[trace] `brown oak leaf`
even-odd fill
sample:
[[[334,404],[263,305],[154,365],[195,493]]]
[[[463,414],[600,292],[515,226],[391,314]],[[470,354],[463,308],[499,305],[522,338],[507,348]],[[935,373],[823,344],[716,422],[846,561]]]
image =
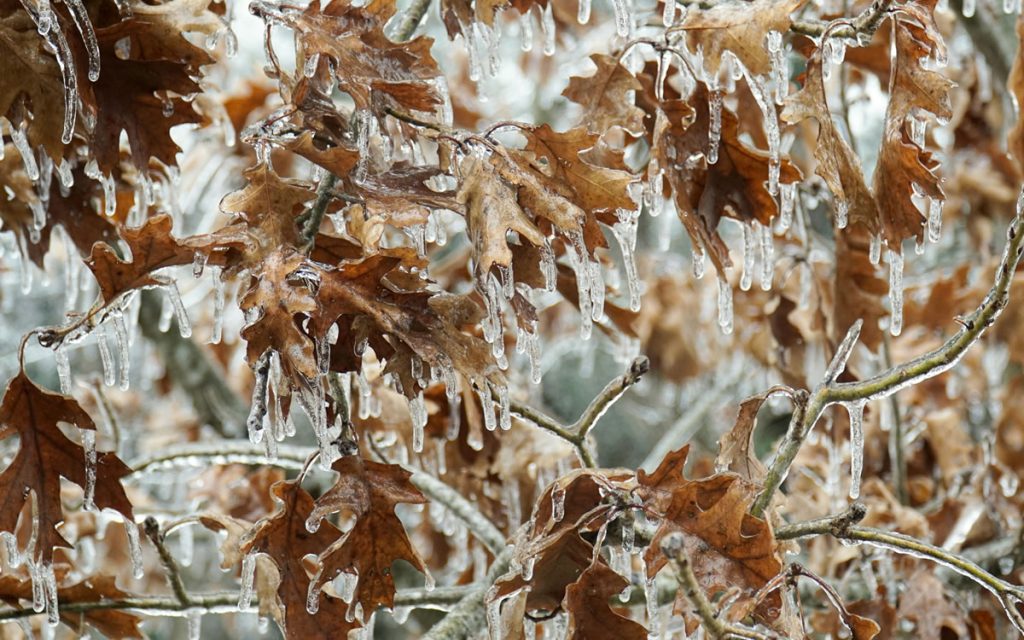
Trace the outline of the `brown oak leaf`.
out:
[[[354,526],[336,543],[321,554],[322,572],[320,580],[331,580],[341,573],[355,574],[357,578],[352,604],[361,603],[364,618],[368,618],[380,606],[393,607],[395,590],[392,566],[396,560],[404,560],[420,571],[427,572],[423,560],[412,546],[404,527],[394,510],[398,504],[422,504],[428,501],[410,481],[412,474],[398,465],[376,463],[356,456],[342,456],[331,467],[340,475],[335,484],[318,499],[313,514],[314,518],[341,511],[356,517]]]
[[[313,498],[295,481],[274,484],[271,491],[281,510],[259,521],[242,544],[242,554],[261,553],[269,556],[276,566],[280,575],[277,594],[284,611],[283,628],[288,638],[346,638],[349,631],[361,626],[359,620],[347,620],[348,605],[340,599],[323,593],[319,595],[317,613],[311,614],[307,609],[310,579],[305,558],[311,555],[317,555],[330,546],[342,533],[330,522],[322,522],[314,534],[308,530],[306,523],[314,508]]]
[[[61,501],[60,478],[65,478],[85,489],[87,485],[86,459],[83,447],[67,438],[60,429],[59,423],[68,423],[81,429],[95,431],[95,423],[73,398],[48,392],[35,385],[22,370],[9,382],[0,405],[0,438],[16,434],[20,437],[18,453],[0,475],[0,531],[15,533],[20,513],[31,492],[35,497],[35,517],[38,522],[38,537],[34,551],[36,561],[51,564],[55,547],[72,547],[56,528],[64,519]],[[132,505],[119,481],[132,471],[113,452],[97,453],[94,487],[94,503],[98,509],[114,509],[131,521],[133,517]]]
[[[586,123],[588,132],[601,135],[616,126],[635,136],[644,134],[644,111],[635,105],[631,93],[641,90],[642,86],[633,74],[620,63],[616,57],[598,53],[589,56],[596,66],[596,71],[593,75],[585,77],[572,77],[562,95],[583,107],[582,121]]]
[[[603,563],[594,563],[583,572],[577,581],[567,587],[564,606],[569,616],[567,637],[574,640],[594,640],[603,638],[629,640],[644,640],[648,637],[646,629],[640,624],[613,611],[609,605],[609,600],[620,593],[630,582]]]

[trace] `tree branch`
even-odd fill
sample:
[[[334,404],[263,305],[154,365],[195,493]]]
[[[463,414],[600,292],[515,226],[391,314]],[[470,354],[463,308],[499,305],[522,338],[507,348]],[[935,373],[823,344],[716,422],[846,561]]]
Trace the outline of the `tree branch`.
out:
[[[572,444],[577,450],[581,461],[585,467],[592,468],[596,467],[596,458],[588,442],[588,435],[595,425],[613,404],[649,370],[650,366],[649,360],[644,356],[640,356],[632,362],[628,371],[610,382],[604,388],[586,407],[577,421],[567,426],[538,410],[518,402],[511,402],[511,411],[520,417]]]
[[[838,372],[827,378],[815,389],[805,407],[794,412],[793,420],[767,473],[764,489],[755,501],[751,509],[753,516],[761,517],[786,477],[790,467],[805,439],[825,408],[836,403],[846,403],[884,398],[902,389],[941,374],[954,366],[971,346],[979,340],[989,326],[993,324],[1008,303],[1011,282],[1024,250],[1024,193],[1018,201],[1017,212],[1007,230],[1008,240],[992,287],[978,308],[965,318],[959,319],[962,328],[943,345],[917,358],[890,368],[872,377],[855,382],[836,382]],[[845,367],[846,354],[842,354],[842,348],[834,361]]]
[[[155,517],[149,516],[144,520],[144,530],[156,549],[164,567],[168,583],[183,609],[191,608],[193,603],[183,583],[177,563],[164,543],[164,535]]]

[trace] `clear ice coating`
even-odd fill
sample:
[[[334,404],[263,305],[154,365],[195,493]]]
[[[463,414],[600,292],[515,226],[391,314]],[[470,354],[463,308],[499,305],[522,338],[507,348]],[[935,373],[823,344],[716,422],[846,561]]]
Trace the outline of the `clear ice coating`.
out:
[[[557,32],[555,20],[553,14],[553,6],[551,2],[548,2],[543,11],[541,17],[541,25],[543,40],[543,52],[545,56],[551,56],[555,53]]]
[[[425,402],[422,389],[417,395],[407,401],[412,421],[413,449],[417,454],[423,452],[424,436],[424,431],[428,418]]]
[[[95,509],[95,490],[96,484],[97,462],[96,434],[95,430],[90,429],[86,429],[81,432],[84,459],[86,484],[84,488],[84,510],[91,511]]]
[[[927,235],[929,242],[936,243],[941,239],[942,213],[943,200],[936,198],[931,198],[929,201],[929,206],[927,226]]]
[[[65,345],[61,342],[54,351],[57,369],[62,394],[69,395],[71,392],[71,371],[68,353]]]
[[[709,105],[709,116],[710,120],[708,145],[706,157],[709,164],[713,164],[717,163],[719,152],[719,147],[721,135],[722,117],[723,96],[721,91],[715,89],[710,92],[708,107]]]
[[[124,523],[125,531],[127,536],[132,574],[134,578],[139,579],[143,577],[144,573],[144,568],[139,531],[137,524],[129,518],[125,518]]]
[[[881,255],[882,240],[881,236],[877,234],[873,234],[871,237],[869,247],[869,260],[872,265],[878,265],[880,261]]]
[[[629,0],[612,0],[615,15],[616,31],[617,35],[621,37],[628,37],[632,26],[632,17]]]
[[[630,299],[629,307],[634,312],[639,311],[641,303],[641,287],[637,268],[635,251],[637,236],[639,210],[633,210],[619,209],[618,214],[618,221],[613,227],[613,232],[619,243],[622,254]]]
[[[676,10],[677,8],[675,0],[664,0],[663,14],[662,16],[663,26],[669,27],[675,22]]]
[[[741,224],[742,236],[742,266],[741,277],[739,286],[742,291],[746,291],[750,289],[752,281],[752,276],[755,264],[755,257],[752,224]]]
[[[863,469],[864,445],[863,418],[865,400],[845,404],[849,414],[850,426],[851,483],[850,484],[849,497],[854,500],[859,498],[861,486]]]
[[[774,239],[771,224],[765,225],[759,227],[761,254],[762,259],[761,266],[762,266],[760,284],[762,291],[768,291],[772,289],[775,262],[774,255]]]
[[[731,286],[727,278],[720,274],[718,278],[718,323],[723,333],[727,335],[732,333],[733,329],[733,302]]]
[[[896,251],[888,250],[888,259],[890,268],[889,279],[889,294],[891,310],[890,331],[891,336],[899,336],[902,330],[903,316],[903,303],[904,299],[903,290],[903,276],[904,258],[901,250]]]

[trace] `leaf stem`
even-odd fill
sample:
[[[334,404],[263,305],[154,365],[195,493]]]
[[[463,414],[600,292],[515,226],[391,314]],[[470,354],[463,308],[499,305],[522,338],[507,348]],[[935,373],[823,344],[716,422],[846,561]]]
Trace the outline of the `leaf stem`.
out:
[[[1007,230],[1007,243],[992,287],[978,308],[965,318],[958,319],[962,328],[941,346],[917,358],[891,367],[872,377],[854,382],[841,382],[829,377],[814,390],[805,406],[795,411],[788,430],[768,470],[763,491],[752,504],[751,513],[761,518],[776,492],[784,481],[793,462],[805,439],[825,408],[833,404],[885,398],[904,388],[934,377],[952,368],[972,345],[977,342],[998,317],[1008,302],[1011,282],[1024,250],[1024,193],[1018,201],[1017,212]]]
[[[157,520],[150,515],[144,522],[144,530],[156,549],[164,567],[167,581],[182,609],[188,609],[192,607],[193,603],[185,587],[176,561],[164,543],[164,535]]]

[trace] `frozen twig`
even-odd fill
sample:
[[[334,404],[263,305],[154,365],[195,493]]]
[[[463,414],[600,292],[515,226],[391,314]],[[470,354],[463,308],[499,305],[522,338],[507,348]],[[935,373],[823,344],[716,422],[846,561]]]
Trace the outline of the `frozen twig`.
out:
[[[989,326],[993,324],[1008,303],[1011,282],[1024,250],[1024,193],[1017,204],[1017,211],[1007,231],[1008,240],[992,287],[978,308],[965,318],[958,318],[962,328],[943,345],[915,359],[893,366],[872,377],[854,382],[841,382],[828,378],[811,393],[807,403],[795,411],[786,435],[768,470],[763,491],[754,502],[751,511],[754,516],[762,516],[787,475],[790,467],[805,439],[824,410],[833,404],[884,398],[902,389],[941,374],[954,366],[971,346],[979,340]]]
[[[416,29],[422,21],[431,3],[431,0],[413,0],[412,4],[408,7],[402,16],[398,27],[395,33],[395,40],[400,42],[409,40],[414,34]]]
[[[442,620],[435,624],[423,638],[423,640],[464,640],[478,635],[482,629],[486,629],[486,597],[491,585],[508,570],[512,556],[512,547],[508,547],[497,556],[488,571],[483,585],[477,586],[463,597]]]
[[[157,520],[150,515],[144,522],[144,531],[155,547],[165,571],[166,578],[177,600],[183,609],[189,609],[193,603],[183,583],[178,565],[173,556],[167,548],[164,542],[164,535]]]
[[[586,407],[577,421],[567,426],[538,410],[523,404],[515,402],[511,402],[511,411],[520,417],[552,433],[573,445],[577,449],[581,462],[588,468],[596,467],[596,459],[588,441],[588,435],[595,425],[613,404],[649,370],[650,366],[649,360],[644,356],[640,356],[632,362],[628,371],[610,382],[606,386]]]

